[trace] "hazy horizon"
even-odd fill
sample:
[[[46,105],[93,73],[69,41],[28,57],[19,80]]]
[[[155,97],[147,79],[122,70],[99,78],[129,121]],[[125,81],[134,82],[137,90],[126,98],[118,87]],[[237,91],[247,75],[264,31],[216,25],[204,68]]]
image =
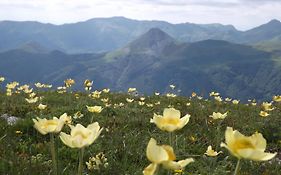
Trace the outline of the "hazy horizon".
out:
[[[11,2],[10,0],[0,0],[0,21],[8,20],[15,21],[35,21],[43,23],[49,23],[58,25],[68,23],[74,23],[88,20],[94,18],[105,18],[118,16],[122,16],[130,19],[143,20],[153,20],[166,21],[173,24],[184,23],[208,24],[219,23],[225,25],[232,25],[239,30],[247,30],[268,22],[273,19],[281,20],[281,13],[279,13],[281,6],[281,1],[277,0],[200,0],[202,1],[194,0],[133,0],[129,1],[121,0],[97,0],[93,1],[89,0],[68,0],[67,2],[64,0],[46,0],[42,1],[36,0],[15,0]]]

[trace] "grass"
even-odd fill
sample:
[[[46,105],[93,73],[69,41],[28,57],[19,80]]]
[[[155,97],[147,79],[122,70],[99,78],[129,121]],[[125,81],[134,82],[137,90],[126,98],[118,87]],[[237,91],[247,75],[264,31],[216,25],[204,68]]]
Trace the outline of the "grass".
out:
[[[219,147],[220,142],[224,142],[224,131],[228,125],[246,135],[251,135],[257,131],[263,134],[267,141],[267,152],[279,152],[277,156],[269,162],[256,162],[242,159],[241,175],[278,175],[281,171],[280,161],[281,143],[281,104],[274,104],[276,108],[268,117],[260,117],[259,113],[261,109],[260,105],[254,106],[242,104],[235,105],[231,103],[222,102],[220,103],[211,99],[206,101],[197,98],[181,97],[169,98],[165,96],[145,96],[145,104],[160,102],[160,104],[152,107],[142,106],[138,104],[139,97],[115,93],[102,93],[100,99],[92,99],[85,93],[78,92],[80,98],[75,98],[74,93],[59,94],[54,91],[37,91],[38,96],[44,97],[41,102],[48,105],[47,109],[42,111],[37,109],[38,104],[28,104],[25,100],[26,94],[14,94],[8,98],[4,92],[0,92],[0,114],[9,114],[22,119],[14,125],[8,125],[4,119],[0,119],[0,174],[18,174],[43,175],[52,173],[52,165],[49,147],[49,137],[42,135],[34,129],[32,119],[37,117],[46,118],[58,117],[64,113],[72,115],[80,110],[84,115],[81,119],[73,120],[74,124],[80,123],[87,127],[93,115],[95,121],[99,122],[100,126],[104,128],[99,138],[90,146],[85,149],[84,162],[102,151],[107,158],[108,167],[90,171],[84,163],[84,174],[117,175],[139,175],[149,163],[145,152],[148,141],[152,137],[162,144],[169,144],[169,134],[160,130],[150,121],[154,113],[162,114],[164,108],[171,106],[181,111],[182,115],[191,114],[190,122],[182,129],[175,132],[175,139],[174,150],[179,160],[192,156],[196,161],[188,165],[181,174],[187,175],[191,174],[216,175],[233,174],[237,160],[225,149]],[[61,174],[69,175],[76,174],[78,161],[78,149],[72,149],[66,146],[56,136],[57,151],[59,159],[58,166]],[[214,112],[225,112],[229,111],[227,117],[221,122],[212,120],[209,116]],[[208,157],[204,155],[208,145],[212,145],[218,151],[224,152],[216,157]],[[100,114],[93,114],[87,111],[86,105],[100,105],[105,107]],[[113,105],[107,108],[101,100],[103,98],[109,98],[109,103]],[[126,98],[135,98],[134,102],[130,103],[126,102]],[[65,126],[62,131],[69,132],[69,128]],[[167,171],[161,171],[160,174],[167,174]],[[124,106],[116,106],[122,102]],[[192,103],[188,107],[185,103]]]

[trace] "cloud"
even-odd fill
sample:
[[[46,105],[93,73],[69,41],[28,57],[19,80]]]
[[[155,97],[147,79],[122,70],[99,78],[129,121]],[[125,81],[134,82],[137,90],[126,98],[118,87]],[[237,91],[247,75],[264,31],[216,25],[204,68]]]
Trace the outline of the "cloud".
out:
[[[274,18],[281,20],[281,13],[279,12],[281,8],[281,0],[129,0],[47,0],[0,0],[0,20],[17,20],[21,21],[26,20],[31,20],[54,23],[56,24],[69,23],[85,20],[96,17],[101,17],[124,16],[128,18],[143,20],[162,20],[174,23],[192,22],[193,23],[212,23],[233,24],[240,29],[247,29],[269,21]]]

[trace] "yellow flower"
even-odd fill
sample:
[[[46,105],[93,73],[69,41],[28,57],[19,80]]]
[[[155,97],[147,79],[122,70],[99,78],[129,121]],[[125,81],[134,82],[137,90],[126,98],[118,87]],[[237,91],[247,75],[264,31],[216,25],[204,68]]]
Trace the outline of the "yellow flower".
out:
[[[57,87],[57,92],[61,94],[65,93],[66,91],[66,87],[64,86],[60,87]]]
[[[208,146],[207,150],[204,154],[208,155],[206,156],[214,157],[221,153],[222,153],[222,151],[218,152],[213,150],[212,147],[213,146]]]
[[[14,82],[8,83],[6,86],[7,89],[15,89],[15,87],[19,85],[19,83],[15,81]]]
[[[174,161],[176,160],[176,156],[175,155],[172,147],[168,145],[157,145],[157,143],[155,139],[151,138],[148,144],[146,151],[146,155],[149,161],[152,162],[151,164],[144,169],[143,174],[146,175],[153,175],[155,172],[159,164],[162,164],[165,168],[173,170],[179,170],[183,169],[186,165],[194,161],[192,158],[184,159],[186,160]]]
[[[47,118],[41,119],[42,118],[33,119],[34,125],[34,126],[40,133],[44,135],[48,133],[56,133],[60,132],[64,124],[64,121],[61,119],[56,118],[58,117],[53,117],[53,119],[49,120],[45,119]]]
[[[237,104],[241,101],[237,100],[233,100],[232,102],[233,104]]]
[[[252,106],[256,106],[258,104],[256,102],[252,102],[251,104]]]
[[[140,100],[143,101],[145,100],[145,97],[141,97]]]
[[[97,139],[100,134],[102,130],[97,122],[96,122],[87,126],[87,128],[80,124],[78,124],[74,127],[75,126],[69,126],[71,127],[71,131],[70,135],[67,134],[63,132],[60,133],[60,138],[64,144],[72,148],[82,148],[90,145]]]
[[[95,113],[99,113],[104,109],[100,106],[86,106],[89,112]]]
[[[224,100],[219,96],[215,96],[214,99],[219,102],[222,102]]]
[[[128,88],[128,93],[135,92],[136,90],[136,88]]]
[[[138,102],[140,106],[143,106],[145,103],[146,102],[140,101]]]
[[[66,87],[70,87],[75,84],[75,81],[72,79],[66,79],[64,82]]]
[[[219,112],[213,112],[213,114],[208,117],[210,117],[214,119],[214,120],[219,119],[224,119],[227,115],[228,112],[226,112],[223,114]]]
[[[188,102],[187,101],[186,106],[190,106],[191,104],[192,103]]]
[[[169,97],[176,97],[178,95],[171,93],[167,93],[166,96]]]
[[[233,100],[232,99],[227,97],[226,99],[225,97],[225,101],[229,102]]]
[[[155,105],[151,104],[146,104],[147,107],[153,107]]]
[[[197,99],[202,100],[204,98],[201,96],[197,96]]]
[[[194,97],[198,95],[194,92],[192,92],[191,96]]]
[[[106,88],[108,89],[103,89],[102,92],[107,93],[111,92],[110,91],[110,89]]]
[[[266,111],[271,111],[275,109],[272,105],[272,103],[264,102],[262,104],[262,108]]]
[[[79,111],[75,113],[73,117],[74,119],[78,119],[83,117],[84,115],[80,112],[82,111]]]
[[[23,132],[19,130],[18,130],[14,133],[19,134],[23,134]]]
[[[226,145],[225,143],[221,143],[221,147],[224,147],[228,149],[232,155],[236,156],[238,159],[245,158],[243,159],[248,159],[256,161],[264,161],[272,159],[278,153],[266,153],[264,152],[266,148],[266,141],[262,135],[263,134],[257,133],[256,133],[251,136],[245,136],[235,129],[234,132],[232,127],[227,127],[226,131],[225,132],[225,139]]]
[[[273,101],[277,102],[281,102],[281,95],[276,95],[278,96],[273,96]]]
[[[46,109],[47,105],[44,105],[40,103],[38,106],[38,109],[42,110]]]
[[[158,92],[153,93],[157,96],[159,96],[161,94]]]
[[[263,117],[266,117],[270,115],[271,114],[269,114],[265,111],[260,111],[259,115]]]
[[[93,81],[92,81],[88,79],[87,78],[84,82],[84,86],[87,87],[91,87],[93,85]]]
[[[169,85],[171,89],[175,89],[176,86],[172,84],[170,85]]]
[[[42,84],[39,82],[38,82],[34,84],[37,88],[43,88],[44,86],[44,84]]]
[[[5,77],[0,77],[0,82],[1,82],[5,81]]]
[[[135,99],[126,98],[126,100],[128,103],[132,103],[134,100]]]
[[[159,101],[154,103],[156,105],[160,105],[162,103]]]
[[[102,102],[107,103],[109,100],[109,98],[105,98],[101,99]]]
[[[155,114],[154,115],[153,119],[151,119],[151,123],[155,123],[158,128],[165,131],[172,132],[176,130],[178,130],[184,127],[189,121],[190,115],[188,114],[181,118],[180,119],[181,114],[180,111],[173,108],[165,108],[163,114],[163,116]]]
[[[214,92],[214,91],[210,93],[209,96],[218,96],[221,95],[217,92]]]
[[[67,115],[67,113],[65,113],[61,115],[60,118],[62,120],[63,120],[65,124],[70,125],[72,122],[72,117]]]
[[[100,96],[101,92],[96,90],[93,92],[92,93],[92,97],[95,98],[100,98]]]
[[[38,97],[33,97],[35,98],[26,99],[28,98],[24,99],[29,103],[35,103],[40,99]]]

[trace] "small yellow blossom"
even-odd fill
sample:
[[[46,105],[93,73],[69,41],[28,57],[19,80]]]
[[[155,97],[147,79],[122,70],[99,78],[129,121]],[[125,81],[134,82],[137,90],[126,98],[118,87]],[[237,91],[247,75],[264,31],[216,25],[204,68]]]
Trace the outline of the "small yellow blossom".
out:
[[[217,92],[212,91],[209,95],[210,96],[218,96],[221,95]]]
[[[15,87],[19,85],[19,83],[15,81],[13,82],[11,82],[6,85],[6,88],[9,89],[15,89]]]
[[[275,95],[277,96],[273,96],[273,101],[277,102],[281,102],[281,95]]]
[[[110,91],[110,89],[108,88],[104,89],[101,91],[104,93],[109,93]]]
[[[95,113],[99,113],[104,109],[100,106],[86,106],[89,112]]]
[[[149,121],[152,123],[156,124],[156,126],[160,129],[165,131],[172,132],[176,130],[178,130],[184,127],[189,121],[190,116],[191,115],[187,114],[183,117],[181,118],[180,119],[181,115],[180,111],[173,108],[165,108],[163,114],[163,116],[161,115],[154,114],[154,117]]]
[[[262,108],[266,111],[271,111],[275,109],[272,105],[272,103],[264,102],[262,104]]]
[[[109,100],[109,98],[105,98],[101,99],[102,102],[107,103]]]
[[[67,79],[63,82],[65,83],[65,87],[69,88],[70,87],[75,84],[75,81],[72,79]]]
[[[156,105],[160,105],[162,103],[159,101],[154,103]]]
[[[84,87],[86,91],[90,91],[92,87],[93,83],[94,82],[88,79],[87,78],[84,82]]]
[[[221,153],[222,153],[222,151],[218,152],[213,150],[212,147],[213,146],[208,146],[207,151],[203,154],[207,154],[206,155],[211,157],[215,157]]]
[[[232,99],[227,97],[226,99],[225,97],[225,101],[228,102],[232,101]]]
[[[150,104],[146,104],[148,108],[149,107],[153,107],[155,105],[148,103]]]
[[[136,91],[138,89],[134,88],[128,88],[128,93],[131,93]]]
[[[270,114],[265,111],[260,111],[259,115],[262,117],[266,117],[270,115]]]
[[[233,105],[234,104],[237,104],[241,101],[237,100],[232,100]]]
[[[134,100],[135,99],[126,98],[126,100],[128,103],[132,103]]]
[[[176,86],[172,84],[168,86],[172,89],[175,89]]]
[[[75,119],[79,119],[83,117],[84,115],[80,112],[82,111],[79,111],[77,112],[73,115],[74,120]]]
[[[222,102],[224,100],[219,96],[215,96],[214,99],[219,102]]]
[[[40,99],[37,97],[33,98],[28,98],[30,99],[26,98],[25,100],[29,103],[35,103]]]
[[[0,77],[0,82],[1,82],[5,81],[5,77]]]
[[[38,106],[38,109],[43,110],[47,108],[47,105],[41,104],[41,102]]]
[[[143,106],[145,103],[146,102],[140,101],[138,102],[140,106]]]
[[[213,112],[213,114],[208,117],[210,117],[214,119],[214,120],[219,119],[224,119],[226,117],[228,112],[223,113],[223,114],[219,112]]]
[[[72,117],[67,115],[67,113],[65,113],[61,115],[60,118],[62,120],[63,120],[65,124],[70,125],[72,122]]]
[[[177,96],[176,94],[171,93],[167,93],[166,96],[169,97],[173,97],[173,98]]]
[[[192,92],[191,97],[194,97],[198,95],[194,92]]]
[[[18,130],[14,133],[19,134],[23,134],[23,132],[19,130]]]

